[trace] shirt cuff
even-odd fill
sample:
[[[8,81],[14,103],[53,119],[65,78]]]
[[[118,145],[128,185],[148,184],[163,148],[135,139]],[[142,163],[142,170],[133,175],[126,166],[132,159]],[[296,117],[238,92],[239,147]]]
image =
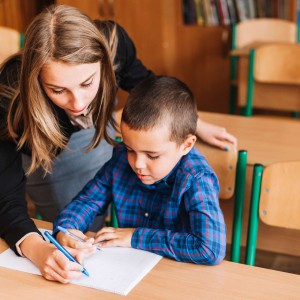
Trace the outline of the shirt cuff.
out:
[[[16,249],[20,256],[24,257],[24,256],[20,248],[20,244],[30,235],[36,234],[37,235],[41,237],[41,235],[36,232],[31,232],[27,234],[20,239],[16,244]]]

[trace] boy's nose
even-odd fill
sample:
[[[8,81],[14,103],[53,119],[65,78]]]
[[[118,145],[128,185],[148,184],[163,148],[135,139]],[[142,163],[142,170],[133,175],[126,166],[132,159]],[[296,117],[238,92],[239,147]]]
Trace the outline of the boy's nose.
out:
[[[139,156],[137,156],[135,162],[135,167],[137,170],[141,170],[145,168],[145,163],[143,158]]]

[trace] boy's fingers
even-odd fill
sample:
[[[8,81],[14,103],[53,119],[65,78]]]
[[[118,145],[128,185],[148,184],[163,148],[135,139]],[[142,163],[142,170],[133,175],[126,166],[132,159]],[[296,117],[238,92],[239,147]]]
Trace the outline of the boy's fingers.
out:
[[[103,248],[108,247],[115,247],[120,246],[118,242],[118,239],[111,239],[113,240],[109,240],[102,242],[99,243],[99,247]]]
[[[111,240],[117,238],[117,236],[115,232],[108,232],[100,234],[96,239],[95,237],[95,243],[99,243],[99,242],[107,240]]]
[[[97,238],[101,235],[107,233],[112,233],[116,232],[116,228],[110,227],[105,227],[103,228],[96,233],[94,237],[95,241],[93,242],[95,243]]]

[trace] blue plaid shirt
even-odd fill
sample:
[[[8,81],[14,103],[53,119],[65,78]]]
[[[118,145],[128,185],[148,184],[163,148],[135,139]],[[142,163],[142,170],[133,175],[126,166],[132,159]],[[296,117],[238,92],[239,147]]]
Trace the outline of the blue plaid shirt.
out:
[[[181,261],[199,264],[217,264],[224,258],[226,247],[226,228],[222,212],[219,206],[218,196],[219,190],[218,179],[204,157],[194,148],[180,160],[168,176],[152,185],[144,185],[138,178],[131,168],[127,160],[127,151],[122,143],[120,146],[114,149],[113,156],[98,172],[95,176],[60,214],[54,222],[54,232],[58,232],[56,228],[59,225],[66,228],[86,231],[96,215],[105,213],[110,202],[114,201],[119,227],[124,228],[136,228],[132,237],[131,247],[149,251]]]

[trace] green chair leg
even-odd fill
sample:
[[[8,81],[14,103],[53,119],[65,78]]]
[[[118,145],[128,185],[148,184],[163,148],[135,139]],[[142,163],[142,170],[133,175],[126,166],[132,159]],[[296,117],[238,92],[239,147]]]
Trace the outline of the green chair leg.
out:
[[[246,250],[246,256],[245,263],[252,266],[255,265],[256,246],[257,242],[257,238],[259,218],[259,204],[261,188],[261,184],[263,172],[263,166],[259,164],[255,164],[253,171],[252,186],[251,197],[248,227],[247,243]]]
[[[118,225],[118,221],[117,219],[115,207],[113,203],[111,203],[110,210],[110,222],[109,226],[116,228],[120,227]],[[117,137],[116,136],[115,141],[118,143],[122,142],[122,138],[121,137]]]
[[[120,227],[118,225],[118,221],[116,215],[115,207],[113,203],[111,205],[111,226],[115,228],[116,228]]]
[[[244,116],[251,117],[253,108],[252,109],[253,104],[254,84],[254,65],[255,55],[255,51],[256,50],[252,49],[250,51],[249,63],[248,76],[248,83],[247,94],[246,107],[242,109],[242,113]]]
[[[233,225],[232,233],[231,250],[231,256],[230,260],[239,263],[240,261],[240,250],[242,231],[242,225],[244,206],[245,191],[246,179],[247,159],[248,153],[244,150],[239,150],[238,160],[236,173],[235,192],[234,210]]]

